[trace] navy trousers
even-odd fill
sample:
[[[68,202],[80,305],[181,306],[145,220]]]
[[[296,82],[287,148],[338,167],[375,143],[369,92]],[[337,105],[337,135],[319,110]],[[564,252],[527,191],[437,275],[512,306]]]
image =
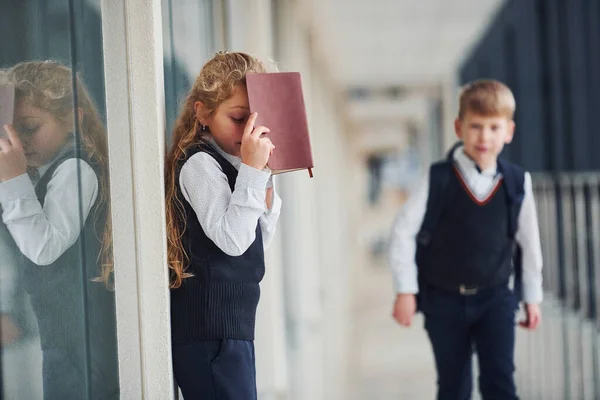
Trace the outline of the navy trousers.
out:
[[[257,400],[255,360],[254,344],[252,341],[227,339],[219,340],[206,340],[189,343],[173,343],[173,364],[175,378],[185,400]]]
[[[515,313],[518,307],[518,303],[511,289],[506,285],[483,289],[476,294],[466,295],[430,287],[425,288],[425,300],[422,308],[425,316],[425,327],[432,345],[436,364],[438,383],[438,400],[471,400],[472,386],[472,367],[471,363],[473,351],[477,352],[480,372],[479,386],[483,400],[518,400],[514,379]]]

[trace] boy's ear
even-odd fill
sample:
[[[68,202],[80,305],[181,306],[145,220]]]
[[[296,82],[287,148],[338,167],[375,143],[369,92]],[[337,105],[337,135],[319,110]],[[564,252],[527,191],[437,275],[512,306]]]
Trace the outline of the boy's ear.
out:
[[[459,118],[456,118],[454,122],[454,127],[456,136],[460,139],[462,139],[462,134],[461,130],[462,122]]]
[[[508,144],[512,142],[514,135],[515,128],[516,126],[514,120],[510,120],[508,124],[507,133],[505,140],[505,144]]]
[[[205,107],[204,103],[200,101],[196,101],[194,104],[194,109],[195,115],[198,121],[204,125],[207,125],[207,123],[205,115]]]

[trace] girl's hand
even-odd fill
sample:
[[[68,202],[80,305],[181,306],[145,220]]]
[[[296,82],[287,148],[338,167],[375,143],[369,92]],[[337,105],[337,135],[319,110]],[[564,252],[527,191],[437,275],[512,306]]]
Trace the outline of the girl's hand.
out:
[[[22,144],[16,132],[13,127],[9,125],[5,125],[4,128],[9,138],[0,138],[0,182],[4,182],[26,173],[27,165],[25,154]]]
[[[270,210],[271,210],[273,203],[273,199],[274,195],[273,194],[274,192],[273,187],[270,187],[266,189],[266,201],[267,209]]]
[[[0,344],[4,346],[9,345],[15,342],[21,335],[21,331],[15,324],[11,318],[5,314],[0,315],[0,323],[2,328],[0,334]]]
[[[272,152],[275,147],[269,139],[261,136],[265,133],[271,132],[270,130],[263,126],[253,127],[257,117],[257,113],[253,113],[248,120],[242,137],[241,148],[241,158],[243,163],[257,169],[261,170],[265,168]]]

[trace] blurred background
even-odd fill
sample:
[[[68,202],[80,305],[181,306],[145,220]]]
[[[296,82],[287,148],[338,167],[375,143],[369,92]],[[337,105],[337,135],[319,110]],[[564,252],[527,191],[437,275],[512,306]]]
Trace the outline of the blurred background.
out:
[[[57,59],[80,74],[108,128],[113,210],[129,210],[131,218],[113,217],[114,237],[130,234],[139,239],[128,250],[118,246],[115,238],[116,310],[122,398],[168,399],[172,392],[168,338],[168,296],[164,266],[164,230],[148,228],[142,221],[162,214],[160,188],[163,153],[180,103],[204,63],[220,50],[247,52],[275,63],[280,71],[301,71],[315,165],[313,180],[304,171],[278,176],[277,187],[284,204],[277,237],[269,249],[258,318],[256,343],[259,397],[264,400],[373,400],[434,398],[436,385],[432,355],[420,316],[409,330],[401,328],[390,318],[394,293],[386,261],[388,237],[393,220],[411,188],[432,161],[439,159],[455,141],[453,129],[460,84],[478,78],[495,78],[512,87],[517,103],[515,139],[503,155],[533,172],[544,253],[544,323],[536,333],[519,332],[516,357],[518,387],[522,399],[600,399],[599,297],[600,271],[600,142],[596,118],[600,109],[600,0],[196,0],[3,0],[0,6],[0,68],[27,60]],[[41,399],[41,358],[35,324],[27,308],[27,294],[16,288],[10,266],[0,265],[2,315],[18,315],[26,335],[2,348],[4,399]],[[153,242],[160,255],[147,263],[140,262]],[[149,174],[140,173],[141,158],[151,166]],[[139,129],[145,117],[151,130]],[[159,377],[160,387],[148,386]]]

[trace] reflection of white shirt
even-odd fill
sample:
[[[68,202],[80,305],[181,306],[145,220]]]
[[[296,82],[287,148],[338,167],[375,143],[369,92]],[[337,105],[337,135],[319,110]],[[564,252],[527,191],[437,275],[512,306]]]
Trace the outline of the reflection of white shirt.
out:
[[[183,196],[191,205],[205,234],[227,255],[238,256],[244,253],[256,239],[256,226],[260,223],[263,239],[263,245],[266,249],[274,234],[281,207],[281,198],[274,192],[272,208],[266,210],[266,188],[273,185],[270,172],[259,170],[242,163],[240,159],[225,152],[212,140],[211,145],[238,170],[238,174],[234,191],[231,191],[227,178],[217,161],[207,153],[199,152],[190,157],[181,168],[179,183]]]
[[[417,276],[417,267],[415,262],[416,246],[416,237],[424,220],[429,189],[429,177],[427,173],[417,190],[410,197],[399,213],[395,220],[390,240],[389,257],[389,263],[393,273],[394,287],[397,293],[417,293],[418,289]],[[523,265],[523,295],[525,303],[540,303],[543,297],[542,280],[542,255],[537,216],[530,173],[525,174],[525,194],[518,220],[519,227],[515,238],[522,249]],[[454,153],[453,157],[465,182],[476,197],[485,198],[495,187],[497,176],[496,167],[479,172],[474,162],[459,148]]]
[[[17,284],[17,258],[15,253],[17,250],[14,245],[12,237],[4,224],[0,223],[0,313],[8,313],[13,311],[14,307],[13,303]]]
[[[98,181],[95,173],[89,164],[80,159],[73,158],[65,161],[55,170],[48,184],[43,207],[38,200],[35,192],[34,185],[26,173],[0,184],[0,203],[3,209],[2,218],[21,252],[36,265],[48,265],[54,262],[75,243],[98,195]],[[44,174],[63,153],[52,162],[39,168],[40,175]]]

